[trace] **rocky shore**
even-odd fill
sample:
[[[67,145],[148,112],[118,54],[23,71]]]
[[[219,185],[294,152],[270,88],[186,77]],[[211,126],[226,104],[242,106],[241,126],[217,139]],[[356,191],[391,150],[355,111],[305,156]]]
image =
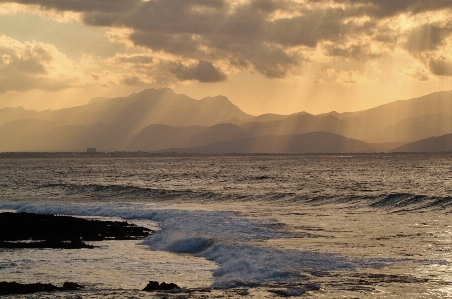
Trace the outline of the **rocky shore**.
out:
[[[113,240],[134,240],[141,239],[149,235],[154,232],[149,229],[125,222],[117,221],[108,221],[90,220],[67,216],[49,215],[45,215],[29,213],[6,213],[0,213],[0,248],[44,248],[67,249],[94,248],[94,246],[85,243],[85,241],[100,241],[108,239]]]
[[[0,283],[0,295],[25,294],[29,294],[41,292],[66,291],[83,289],[84,287],[76,283],[70,282],[65,282],[62,287],[58,287],[50,283],[45,284],[43,283],[23,284],[15,282],[8,282],[4,281]]]

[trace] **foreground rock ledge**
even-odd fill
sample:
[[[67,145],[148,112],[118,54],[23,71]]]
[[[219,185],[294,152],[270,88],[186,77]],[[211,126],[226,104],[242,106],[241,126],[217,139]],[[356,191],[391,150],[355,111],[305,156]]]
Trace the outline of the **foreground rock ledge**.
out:
[[[154,232],[150,229],[119,221],[110,221],[90,220],[66,216],[45,215],[30,213],[10,213],[0,213],[0,248],[55,248],[68,249],[91,248],[95,247],[82,242],[86,241],[119,240],[134,240],[141,239]]]
[[[61,288],[49,283],[47,284],[39,283],[27,284],[23,284],[15,282],[8,282],[4,281],[0,283],[0,295],[23,294],[28,294],[40,292],[66,291],[84,289],[84,287],[76,283],[70,282],[65,282]]]

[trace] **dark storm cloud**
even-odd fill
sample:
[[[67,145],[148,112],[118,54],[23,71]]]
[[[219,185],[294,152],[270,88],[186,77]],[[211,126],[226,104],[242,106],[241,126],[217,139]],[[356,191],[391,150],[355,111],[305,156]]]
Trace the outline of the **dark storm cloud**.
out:
[[[375,40],[389,48],[394,47],[402,33],[379,27],[379,19],[390,17],[402,12],[413,13],[451,8],[452,0],[306,0],[320,5],[307,5],[290,0],[254,0],[233,5],[229,1],[223,0],[113,0],[107,1],[93,0],[10,0],[8,2],[16,2],[26,4],[37,4],[46,9],[67,10],[81,12],[83,23],[94,26],[108,26],[131,29],[131,33],[128,37],[135,45],[150,49],[155,52],[162,52],[172,54],[175,60],[193,59],[201,62],[212,61],[227,61],[236,68],[255,70],[270,78],[282,78],[295,67],[299,67],[307,58],[300,54],[303,49],[314,49],[324,42],[335,46],[323,46],[326,55],[336,57],[371,59],[379,56],[371,52],[371,47],[358,41],[363,37]],[[442,45],[448,33],[439,27],[426,25],[407,34],[405,48],[412,53],[428,51]],[[181,66],[172,70],[181,81],[193,72],[193,66]],[[369,15],[373,18],[364,22],[355,18]],[[331,6],[331,2],[345,4],[339,7]]]
[[[200,45],[199,41],[195,40],[191,34],[164,34],[153,32],[145,32],[139,31],[131,34],[129,38],[135,45],[142,46],[149,48],[155,51],[162,51],[173,54],[178,55],[185,57],[195,57],[203,55],[203,51],[199,50]]]
[[[436,50],[439,47],[444,44],[446,37],[452,33],[452,29],[448,28],[443,28],[428,24],[426,24],[409,31],[405,45],[405,48],[412,53],[430,51]]]
[[[200,82],[220,82],[226,80],[226,75],[218,69],[213,66],[211,62],[205,61],[198,61],[200,62],[187,66],[183,66],[185,65],[179,63],[176,67],[172,68],[171,71],[178,79],[183,81],[190,80],[196,80]]]
[[[89,25],[102,26],[124,26],[144,31],[172,34],[192,33],[197,34],[209,32],[212,28],[211,26],[218,22],[218,17],[225,13],[228,7],[224,1],[220,0],[186,0],[182,1],[178,0],[151,0],[146,2],[136,1],[130,2],[125,11],[119,14],[98,10],[86,11],[83,21]]]
[[[452,76],[452,61],[448,61],[443,58],[439,58],[441,59],[430,59],[429,64],[430,71],[434,74],[440,76]]]
[[[451,0],[333,0],[333,2],[337,3],[360,6],[363,14],[365,14],[376,17],[389,17],[401,13],[418,13],[443,9],[452,9],[452,4]],[[311,0],[311,2],[322,3],[331,3],[331,0]]]
[[[297,46],[301,45],[309,47],[316,47],[318,42],[324,40],[336,41],[344,37],[345,34],[350,31],[350,25],[347,26],[342,23],[344,18],[350,16],[350,14],[342,9],[327,9],[305,10],[301,16],[279,19],[269,24],[269,35],[267,39],[284,46]]]
[[[104,12],[124,12],[141,3],[141,0],[73,0],[17,0],[13,1],[9,0],[1,0],[0,2],[14,2],[22,4],[37,5],[43,8],[48,9],[52,9],[64,11],[85,12],[99,11]]]

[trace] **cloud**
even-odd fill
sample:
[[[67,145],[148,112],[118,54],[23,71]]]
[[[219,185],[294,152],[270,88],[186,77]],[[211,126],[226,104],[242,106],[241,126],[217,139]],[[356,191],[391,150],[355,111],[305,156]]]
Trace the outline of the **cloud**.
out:
[[[317,56],[329,61],[343,58],[365,60],[377,59],[401,47],[413,54],[417,59],[421,59],[418,53],[440,50],[451,31],[451,22],[431,23],[428,13],[442,11],[445,15],[444,20],[449,20],[452,13],[450,0],[427,1],[423,0],[321,0],[240,0],[235,1],[219,0],[109,0],[8,0],[8,2],[37,5],[44,9],[77,12],[84,23],[91,26],[102,26],[112,28],[110,39],[123,42],[149,52],[149,56],[116,58],[117,62],[137,67],[145,65],[155,65],[164,60],[175,62],[177,66],[169,63],[171,73],[179,80],[196,80],[205,82],[225,80],[226,75],[212,65],[229,65],[223,70],[230,72],[241,70],[256,71],[269,78],[283,78],[298,71],[308,61],[316,61],[308,55],[317,49],[323,53]],[[437,52],[431,57],[423,58],[424,64],[432,57],[439,57]],[[198,61],[197,64],[187,66],[185,61]],[[416,29],[408,29],[403,25],[408,23]],[[121,32],[118,36],[114,34],[115,30]],[[209,72],[210,76],[201,75]]]
[[[117,63],[121,63],[137,65],[148,65],[153,63],[155,59],[151,56],[147,55],[118,55],[114,58]]]
[[[185,65],[179,63],[178,65],[170,70],[178,79],[183,81],[190,80],[196,80],[200,82],[220,82],[226,80],[226,75],[220,70],[216,68],[211,62],[205,61],[200,61],[196,63],[188,66],[183,66]]]
[[[132,86],[143,86],[148,84],[142,80],[137,76],[130,76],[132,77],[127,77],[122,80],[121,83],[125,85]]]
[[[193,58],[198,57],[204,55],[200,49],[200,42],[195,39],[191,34],[166,34],[151,32],[133,32],[129,37],[132,42],[136,45],[145,47],[151,49],[155,51],[162,51],[184,57],[188,57]]]
[[[327,55],[330,56],[347,58],[362,59],[362,58],[367,59],[371,59],[381,57],[382,53],[377,53],[373,51],[371,45],[367,43],[363,44],[357,44],[343,45],[345,46],[340,45],[328,44],[324,45],[325,50]]]
[[[52,91],[64,89],[75,86],[78,80],[77,76],[79,73],[71,60],[57,50],[53,45],[37,42],[29,42],[23,43],[1,34],[0,39],[0,92],[4,92],[12,90],[22,91],[34,89],[47,90]]]
[[[102,12],[122,12],[127,11],[142,2],[139,0],[110,0],[106,1],[102,0],[38,0],[19,0],[17,1],[1,1],[4,2],[13,2],[30,5],[37,5],[45,9],[52,9],[64,11],[85,12],[99,11]]]
[[[430,80],[430,78],[428,72],[424,68],[416,67],[417,68],[413,68],[405,72],[405,75],[409,77],[413,78],[419,81],[426,81]]]
[[[290,12],[299,5],[292,1],[280,0],[276,1],[270,0],[235,2],[220,0],[155,0],[145,1],[131,0],[99,1],[47,0],[17,0],[18,3],[38,5],[45,9],[80,12],[84,23],[93,26],[107,26],[117,28],[128,28],[131,32],[127,37],[134,45],[150,49],[155,53],[165,53],[173,55],[173,60],[183,61],[188,58],[200,61],[210,61],[225,62],[237,66],[237,61],[243,67],[260,72],[269,77],[284,77],[291,68],[300,62],[295,52],[285,47],[299,46],[303,45],[313,47],[324,36],[334,37],[334,33],[328,34],[329,30],[337,30],[332,21],[324,25],[318,23],[319,31],[324,33],[317,37],[304,29],[290,35],[288,29],[308,25],[312,20],[316,20],[318,15],[294,18],[290,17],[274,19],[275,13]],[[323,20],[331,20],[334,18],[328,17]]]
[[[334,3],[353,5],[359,7],[362,12],[368,15],[381,18],[393,16],[400,13],[410,13],[415,14],[430,11],[434,11],[444,9],[451,9],[451,4],[450,0],[436,0],[432,1],[420,0],[333,0]],[[310,0],[311,2],[318,3],[325,3],[332,2],[329,0]]]
[[[452,76],[452,61],[448,60],[443,57],[437,59],[433,59],[435,58],[430,59],[429,64],[430,71],[434,74],[440,76]]]
[[[433,25],[425,24],[409,31],[407,35],[407,40],[404,46],[409,52],[414,53],[437,50],[441,46],[445,43],[445,38],[452,33],[452,28],[443,28]]]

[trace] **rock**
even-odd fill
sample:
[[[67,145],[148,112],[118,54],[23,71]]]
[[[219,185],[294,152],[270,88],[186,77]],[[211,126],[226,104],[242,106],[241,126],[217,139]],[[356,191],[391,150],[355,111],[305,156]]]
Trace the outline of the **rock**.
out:
[[[304,287],[300,287],[290,288],[282,290],[269,290],[269,292],[285,297],[300,296],[304,294],[309,291],[313,291],[320,290],[320,286],[319,286],[315,284],[311,284],[309,285],[305,285]]]
[[[42,249],[46,248],[61,249],[77,249],[86,248],[91,249],[95,247],[85,243],[81,241],[65,241],[47,240],[44,241],[32,242],[8,242],[0,241],[0,248],[7,248],[11,249],[24,248],[38,248]]]
[[[180,287],[173,283],[168,283],[162,282],[159,287],[160,287],[161,290],[165,290],[180,289]]]
[[[10,282],[2,281],[4,282],[0,282],[0,295],[21,294],[28,294],[40,292],[50,292],[54,291],[59,290],[59,288],[51,284],[33,283],[35,284],[22,284],[15,282]]]
[[[149,282],[145,288],[144,287],[143,291],[149,291],[160,290],[159,285],[160,284],[156,281],[149,281]]]
[[[142,290],[145,291],[150,291],[167,290],[180,289],[180,287],[173,283],[169,283],[163,282],[159,284],[159,282],[155,281],[149,281],[148,285]]]
[[[64,290],[79,290],[84,288],[83,286],[76,283],[70,282],[64,282],[63,287]]]
[[[47,284],[38,283],[28,284],[24,284],[18,283],[14,281],[10,282],[2,281],[4,282],[0,282],[0,295],[21,294],[28,294],[40,292],[66,291],[71,290],[79,290],[85,287],[76,283],[70,282],[65,282],[61,288],[49,283]]]
[[[0,213],[0,247],[5,248],[59,248],[66,249],[93,248],[94,246],[85,244],[83,241],[98,241],[107,239],[124,240],[131,240],[142,239],[154,231],[125,222],[90,220],[66,216],[47,215],[28,213]],[[35,240],[40,242],[29,242]],[[27,241],[25,242],[16,242],[18,241]]]

